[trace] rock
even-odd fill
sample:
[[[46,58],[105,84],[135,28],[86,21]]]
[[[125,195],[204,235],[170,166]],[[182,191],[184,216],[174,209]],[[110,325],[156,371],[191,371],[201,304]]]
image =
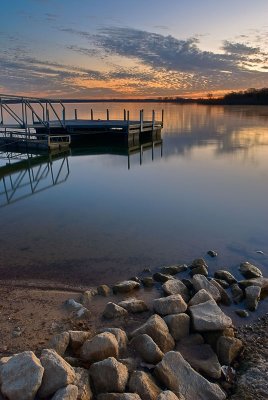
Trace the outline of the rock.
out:
[[[213,300],[208,301],[191,307],[189,309],[192,319],[193,326],[195,330],[201,332],[205,331],[209,331],[222,330],[232,325],[232,320],[228,316],[227,317]]]
[[[187,305],[183,299],[181,295],[177,294],[178,295],[171,295],[167,297],[163,298],[155,299],[153,301],[153,307],[156,313],[163,315],[175,314],[185,312],[187,308]]]
[[[75,316],[78,318],[83,318],[87,317],[90,313],[89,310],[80,303],[77,302],[73,299],[69,299],[65,301],[65,305],[69,310],[74,312]]]
[[[69,344],[70,336],[69,337],[69,332],[62,332],[64,333],[57,334],[53,336],[49,343],[49,345],[48,347],[55,350],[59,355],[63,356]]]
[[[105,359],[109,357],[113,357],[118,358],[119,348],[115,335],[109,332],[105,332],[99,334],[95,336],[91,339],[86,341],[81,348],[80,353],[80,357],[85,361],[92,362],[100,361]]]
[[[233,337],[222,336],[218,339],[217,346],[217,352],[220,362],[225,365],[230,365],[238,355],[240,352],[243,346],[242,341],[238,339]]]
[[[212,250],[209,250],[207,253],[210,257],[215,258],[213,257],[217,257],[217,255],[218,255],[216,251]]]
[[[244,289],[249,286],[257,286],[261,287],[261,293],[267,293],[268,291],[268,278],[265,278],[262,277],[258,278],[239,281],[239,286],[240,286]]]
[[[139,289],[140,287],[140,283],[130,280],[126,281],[124,281],[117,284],[113,286],[113,291],[115,294],[120,293],[127,293],[135,289]]]
[[[93,397],[89,381],[89,375],[88,370],[87,370],[83,368],[74,368],[75,372],[75,376],[74,385],[77,386],[78,390],[77,400],[91,400]]]
[[[128,371],[126,366],[119,362],[113,357],[110,357],[102,361],[97,362],[91,365],[89,372],[94,388],[97,393],[114,392],[124,392],[128,379]]]
[[[180,294],[186,303],[187,302],[189,301],[189,293],[187,288],[183,283],[183,282],[177,279],[173,279],[165,282],[162,287],[166,295],[173,295]]]
[[[142,400],[156,400],[158,396],[161,392],[161,390],[157,385],[155,381],[151,375],[142,371],[134,371],[131,375],[129,383],[129,390],[132,392],[136,393],[140,396]]]
[[[219,362],[218,357],[212,349],[210,345],[206,344],[202,344],[192,345],[191,347],[178,343],[175,349],[180,352],[183,357],[195,370],[201,374],[214,379],[219,379],[221,376],[221,366]]]
[[[197,292],[202,289],[204,289],[209,293],[211,294],[215,301],[220,301],[221,297],[219,290],[211,283],[208,280],[205,276],[199,274],[195,274],[192,280],[192,281],[194,288],[196,291]]]
[[[184,396],[186,400],[224,400],[226,397],[225,393],[222,391],[218,385],[211,383],[192,368],[179,352],[171,351],[164,355],[163,360],[155,367],[155,374],[157,377],[166,387],[174,392]]]
[[[97,289],[95,287],[84,292],[81,299],[82,304],[87,307],[90,306],[91,306],[92,300],[98,293]]]
[[[97,400],[141,400],[140,396],[138,394],[134,393],[102,393],[97,396]]]
[[[203,303],[209,300],[214,300],[210,293],[205,290],[206,289],[201,289],[192,297],[188,304],[189,307],[195,305]]]
[[[239,310],[235,310],[236,314],[242,318],[245,318],[249,316],[249,315],[248,311],[247,311],[243,309],[237,309]]]
[[[136,276],[129,278],[130,281],[134,281],[140,283],[141,283],[141,279],[137,276]]]
[[[168,274],[165,274],[157,272],[157,273],[154,274],[153,277],[155,281],[163,283],[171,279],[174,279],[172,275]]]
[[[128,313],[126,309],[115,304],[116,303],[108,302],[103,313],[103,317],[107,319],[113,319],[118,318],[125,317],[129,314]]]
[[[111,333],[115,336],[118,343],[120,353],[124,353],[127,350],[128,340],[126,333],[124,330],[117,328],[111,328],[105,327],[107,328],[100,328],[102,329],[98,332],[100,333],[107,332]]]
[[[246,299],[245,301],[247,309],[251,311],[255,311],[257,309],[259,300],[260,300],[261,288],[258,286],[250,286],[245,289],[245,295]]]
[[[118,303],[119,306],[125,308],[128,312],[135,313],[140,313],[146,311],[148,311],[148,308],[146,304],[143,300],[136,299],[131,298],[133,299],[128,299]]]
[[[232,300],[229,296],[228,294],[224,289],[215,279],[211,279],[210,282],[211,283],[219,290],[221,297],[221,298],[220,302],[225,305],[228,306],[232,304]]]
[[[177,265],[165,266],[161,268],[161,273],[169,275],[175,275],[181,272],[183,272],[187,270],[188,269],[187,265],[183,264],[185,265]]]
[[[218,279],[226,281],[229,285],[231,285],[238,282],[237,281],[235,278],[229,271],[225,270],[218,270],[214,273],[214,277]]]
[[[77,351],[83,344],[83,343],[91,337],[91,332],[87,331],[69,331],[70,345],[73,351]]]
[[[179,351],[180,346],[188,347],[190,348],[193,346],[201,344],[204,344],[204,339],[202,335],[198,333],[192,333],[194,334],[190,334],[190,335],[183,338],[177,343],[176,342],[176,346],[175,350],[178,351]]]
[[[181,278],[181,280],[185,286],[186,286],[189,291],[195,290],[194,289],[194,288],[191,280],[183,278],[182,280]]]
[[[77,386],[73,385],[69,385],[67,386],[56,391],[56,392],[52,398],[51,400],[77,400],[78,390]]]
[[[130,344],[146,363],[155,364],[162,360],[164,354],[162,352],[158,346],[149,335],[145,334],[141,334],[132,339],[131,343]]]
[[[66,356],[65,355],[64,360],[73,367],[82,367],[83,365],[83,363],[79,358],[75,357]]]
[[[130,358],[125,358],[117,360],[126,366],[129,372],[132,372],[138,368],[140,361],[140,359],[136,358],[128,357]]]
[[[207,269],[208,267],[204,259],[200,258],[201,259],[197,259],[193,260],[192,264],[190,265],[190,269],[192,269],[196,268],[200,266],[205,266]]]
[[[41,386],[38,392],[38,396],[41,398],[45,398],[51,395],[61,388],[68,385],[73,383],[75,379],[75,371],[62,357],[57,354],[57,352],[51,349],[44,349],[41,354],[40,360],[42,365],[44,368],[44,372]]]
[[[174,339],[176,341],[181,339],[184,337],[189,335],[190,323],[190,318],[187,314],[183,313],[179,313],[181,314],[175,314],[169,315],[164,318],[164,320],[168,326],[170,333]]]
[[[133,338],[141,334],[146,334],[150,336],[164,353],[173,349],[175,345],[174,340],[170,334],[168,327],[163,319],[158,315],[153,315],[140,327],[133,331],[129,336]]]
[[[111,288],[110,290],[109,286],[105,285],[100,285],[97,289],[98,294],[105,297],[109,296],[111,293]]]
[[[203,337],[206,343],[210,345],[215,352],[217,352],[217,343],[220,337],[223,336],[234,337],[234,332],[233,328],[226,328],[226,329],[218,331],[211,331],[203,332]]]
[[[150,276],[146,276],[148,277],[143,277],[141,280],[143,285],[146,287],[153,287],[154,285],[154,279]]]
[[[204,265],[200,265],[196,267],[191,269],[191,276],[193,276],[197,274],[199,274],[207,277],[208,275],[208,270],[206,266]]]
[[[220,284],[224,289],[227,289],[230,285],[229,283],[224,280],[216,278],[213,279]]]
[[[241,273],[246,279],[257,278],[262,277],[262,273],[260,269],[254,265],[248,262],[243,262],[245,263],[241,263],[239,269]]]
[[[180,395],[176,396],[173,392],[169,390],[164,390],[166,391],[161,392],[157,398],[157,400],[185,400],[185,397],[182,395]]]
[[[39,360],[32,351],[25,351],[9,358],[9,360],[1,365],[0,374],[0,379],[2,384],[1,389],[2,394],[10,400],[33,400],[41,384],[44,371],[44,369]]]
[[[238,285],[239,284],[233,284],[231,285],[231,289],[233,300],[236,304],[237,304],[242,301],[242,300],[244,296],[244,294],[242,290]]]

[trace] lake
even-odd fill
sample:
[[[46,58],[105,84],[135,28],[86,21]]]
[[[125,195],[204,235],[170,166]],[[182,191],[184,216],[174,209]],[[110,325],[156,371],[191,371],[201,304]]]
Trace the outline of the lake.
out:
[[[123,108],[130,110],[130,118],[138,117],[141,108],[149,118],[153,107],[160,118],[162,107],[165,112],[164,128],[162,132],[162,144],[128,156],[123,154],[107,154],[111,149],[72,151],[72,154],[63,155],[43,164],[13,172],[3,178],[0,172],[0,216],[1,220],[0,247],[0,261],[1,279],[41,280],[90,286],[105,283],[110,283],[139,274],[146,266],[156,270],[159,266],[177,263],[190,263],[194,258],[205,257],[211,272],[219,268],[227,268],[238,276],[237,269],[242,261],[251,261],[268,274],[268,215],[267,210],[268,188],[268,107],[241,106],[214,106],[136,103],[125,104],[115,103],[91,104],[100,119],[106,108],[110,108],[110,118],[122,116]],[[90,106],[77,105],[79,117],[87,117]],[[220,254],[214,259],[209,258],[206,254],[211,248]],[[2,158],[0,165],[4,166],[7,161]]]

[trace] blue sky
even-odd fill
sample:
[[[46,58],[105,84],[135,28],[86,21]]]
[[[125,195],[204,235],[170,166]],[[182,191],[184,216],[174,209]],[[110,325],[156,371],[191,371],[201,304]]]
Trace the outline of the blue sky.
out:
[[[73,97],[125,97],[187,95],[205,94],[209,92],[221,93],[225,91],[268,86],[268,0],[228,0],[224,1],[200,0],[127,0],[3,0],[1,7],[0,43],[1,48],[0,67],[0,90],[5,93]]]

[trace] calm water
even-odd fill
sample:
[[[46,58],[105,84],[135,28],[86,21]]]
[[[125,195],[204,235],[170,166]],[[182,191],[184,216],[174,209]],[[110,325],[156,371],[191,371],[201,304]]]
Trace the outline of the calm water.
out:
[[[163,145],[143,152],[142,158],[139,153],[129,156],[105,154],[85,155],[72,155],[54,160],[52,164],[46,163],[23,174],[15,172],[4,180],[0,171],[0,213],[1,223],[0,244],[1,248],[0,257],[1,278],[40,279],[91,285],[109,283],[137,274],[147,266],[155,267],[180,262],[187,263],[197,257],[204,257],[209,249],[216,249],[220,255],[214,260],[207,258],[211,272],[219,267],[226,267],[235,272],[240,262],[247,260],[254,262],[268,275],[268,215],[267,211],[268,187],[268,107],[213,107],[189,105],[133,104],[93,104],[94,109],[100,111],[110,108],[110,118],[121,115],[124,107],[130,110],[132,119],[138,115],[139,109],[144,108],[148,116],[153,107],[157,110],[165,109],[165,124],[162,135]],[[90,109],[82,104],[79,108],[79,116],[86,116]],[[262,250],[265,255],[257,254],[256,250]],[[21,187],[17,190],[13,190],[17,183]],[[6,161],[2,160],[0,165],[5,165]],[[6,189],[10,196],[7,201]]]

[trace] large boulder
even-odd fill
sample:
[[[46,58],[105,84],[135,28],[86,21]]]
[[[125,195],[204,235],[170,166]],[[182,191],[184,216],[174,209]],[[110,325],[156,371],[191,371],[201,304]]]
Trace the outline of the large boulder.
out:
[[[195,290],[197,292],[202,289],[204,289],[209,293],[210,293],[214,300],[218,302],[219,300],[220,302],[221,296],[219,290],[211,283],[209,281],[205,276],[198,274],[197,274],[193,276],[192,283]]]
[[[229,284],[237,283],[237,280],[235,278],[229,271],[225,270],[218,270],[214,273],[214,277],[218,279],[226,281]]]
[[[48,347],[55,350],[59,355],[63,356],[69,344],[70,337],[69,332],[62,332],[64,333],[57,334],[53,336],[49,343],[49,345]]]
[[[262,273],[260,269],[254,265],[248,262],[243,262],[245,263],[241,263],[239,269],[241,273],[246,279],[257,278],[262,277]]]
[[[97,396],[97,400],[141,400],[140,396],[138,394],[134,393],[102,393]]]
[[[129,384],[129,388],[130,392],[136,393],[140,396],[142,400],[156,400],[161,391],[161,389],[160,389],[151,375],[142,371],[134,371],[131,376],[130,379]]]
[[[57,352],[51,349],[44,349],[41,354],[40,360],[42,365],[44,368],[44,373],[41,386],[38,392],[38,396],[41,398],[45,398],[51,395],[61,388],[73,383],[75,379],[75,371],[62,357],[57,354]]]
[[[107,303],[107,304],[103,313],[103,317],[107,319],[112,319],[124,317],[128,315],[128,313],[126,309],[112,302]]]
[[[131,344],[131,345],[144,361],[151,364],[156,364],[160,361],[162,360],[164,354],[163,353],[158,346],[149,335],[145,334],[141,334],[132,339]]]
[[[184,265],[176,265],[164,266],[161,268],[161,272],[164,274],[175,275],[179,273],[187,270],[188,269],[187,265],[183,264]]]
[[[141,334],[146,334],[150,336],[164,353],[173,349],[175,345],[174,340],[170,334],[168,327],[164,320],[158,315],[153,315],[141,326],[132,332],[130,335],[131,338]]]
[[[111,289],[108,287],[110,286],[108,286],[104,284],[105,285],[100,285],[97,289],[97,293],[102,296],[106,297],[110,295],[111,293]]]
[[[239,285],[244,289],[249,286],[257,286],[261,287],[261,292],[263,293],[267,293],[268,291],[268,278],[260,277],[259,278],[251,279],[250,279],[239,281]]]
[[[188,304],[189,307],[195,305],[203,303],[209,300],[214,300],[212,296],[208,291],[204,289],[200,289],[191,299]]]
[[[163,315],[175,314],[185,312],[187,308],[187,305],[180,294],[176,294],[178,295],[171,295],[167,297],[155,299],[153,302],[153,307],[156,313]]]
[[[127,336],[125,331],[119,328],[113,328],[105,327],[100,329],[99,333],[107,332],[111,333],[115,336],[118,343],[119,349],[119,353],[123,353],[127,350],[128,340]]]
[[[78,393],[78,389],[77,386],[73,385],[69,385],[67,386],[56,391],[56,392],[52,398],[51,400],[77,400]]]
[[[32,351],[25,351],[25,352],[17,354],[8,359],[8,361],[2,364],[0,370],[0,379],[2,384],[1,389],[2,393],[10,400],[33,400],[41,384],[44,371],[44,369],[39,360]]]
[[[109,357],[113,357],[117,358],[119,353],[119,347],[115,335],[109,332],[105,332],[99,334],[95,336],[91,339],[86,341],[81,348],[80,353],[80,357],[85,361],[93,363],[94,362],[103,360]]]
[[[178,395],[178,396],[173,393],[173,392],[169,390],[164,390],[166,391],[161,392],[158,396],[157,400],[185,400],[185,397],[182,395]]]
[[[224,314],[218,305],[212,300],[190,307],[189,309],[192,319],[193,326],[195,330],[200,332],[207,331],[223,330],[228,327],[232,326],[232,322],[231,318]]]
[[[160,273],[161,272],[158,272],[154,274],[153,277],[155,281],[163,283],[171,279],[174,279],[172,275]]]
[[[204,265],[200,265],[196,267],[191,269],[191,276],[193,276],[197,274],[203,275],[207,277],[208,275],[208,270],[206,266]]]
[[[177,279],[172,279],[165,282],[162,287],[166,295],[173,295],[180,294],[186,303],[187,302],[189,301],[189,293],[187,288],[183,283],[183,282]]]
[[[211,279],[210,282],[212,284],[217,288],[220,293],[221,297],[220,303],[221,302],[223,304],[228,306],[232,304],[232,300],[229,296],[225,289],[214,279]]]
[[[74,368],[75,372],[75,379],[73,383],[76,387],[77,385],[78,391],[77,400],[90,400],[94,397],[93,396],[90,385],[89,379],[89,375],[88,370],[87,370],[83,368]]]
[[[247,309],[251,311],[255,311],[257,309],[259,300],[260,300],[261,288],[258,286],[250,286],[245,289],[245,297],[246,297],[245,301]]]
[[[195,370],[201,374],[214,379],[219,379],[221,376],[221,366],[219,362],[218,357],[212,349],[210,345],[206,344],[200,344],[194,345],[190,347],[182,343],[178,343],[176,346],[176,350],[180,352],[183,357]]]
[[[128,379],[128,372],[127,367],[123,364],[119,362],[113,357],[110,357],[102,361],[97,362],[91,365],[89,372],[96,393],[120,392],[124,392]]]
[[[148,311],[148,307],[146,304],[143,300],[136,299],[131,298],[133,299],[128,299],[118,303],[119,306],[124,308],[125,309],[129,312],[134,313],[142,313],[140,312]]]
[[[135,289],[139,289],[141,284],[135,281],[129,280],[128,281],[124,281],[117,284],[113,286],[113,291],[115,294],[118,293],[127,293]]]
[[[217,384],[211,383],[192,368],[179,352],[172,351],[167,353],[159,364],[155,367],[155,374],[162,383],[170,390],[179,395],[183,395],[186,400],[222,400],[226,399],[226,395]]]
[[[70,345],[73,351],[77,351],[84,343],[87,340],[92,336],[91,332],[87,331],[69,331],[70,343]]]
[[[242,341],[234,337],[222,336],[218,339],[217,346],[217,352],[220,362],[225,365],[230,365],[238,355],[242,349],[243,345]]]
[[[168,326],[171,335],[174,339],[176,341],[181,339],[189,335],[190,325],[190,318],[187,314],[183,313],[179,313],[181,314],[172,314],[165,317],[164,318],[165,321]]]

